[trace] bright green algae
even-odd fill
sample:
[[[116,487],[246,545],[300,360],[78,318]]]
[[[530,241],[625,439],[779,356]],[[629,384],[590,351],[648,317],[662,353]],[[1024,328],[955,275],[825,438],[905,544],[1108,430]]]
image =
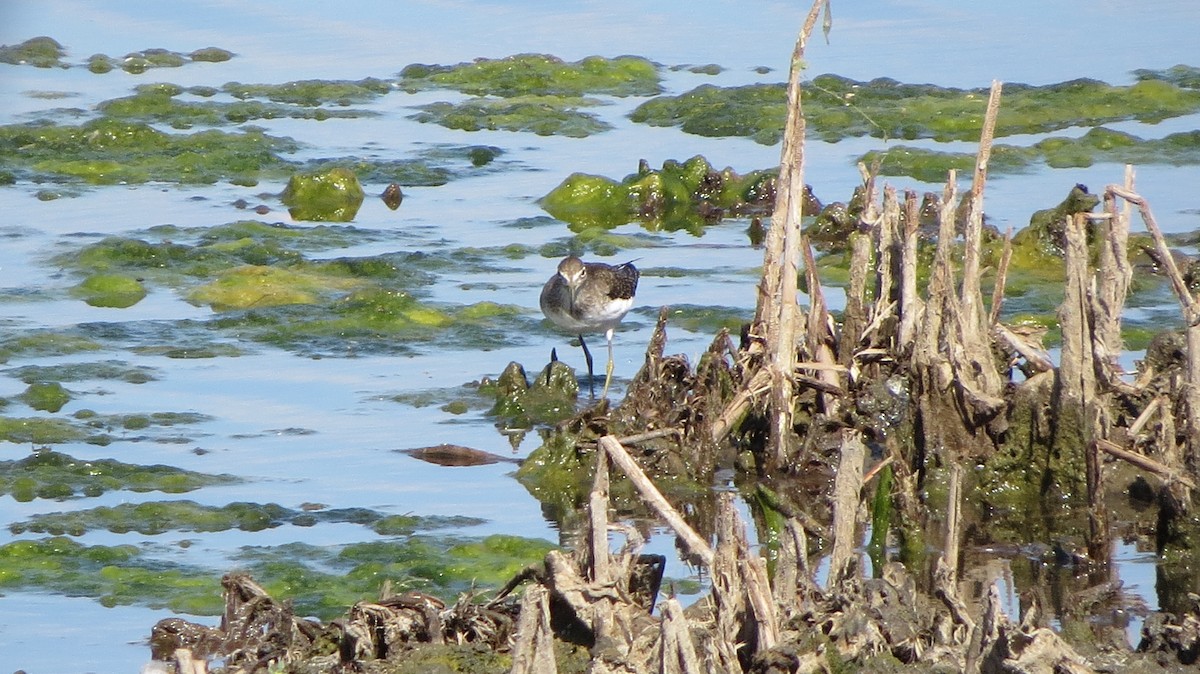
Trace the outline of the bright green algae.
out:
[[[473,62],[447,66],[441,65],[411,64],[402,70],[399,86],[404,89],[447,88],[478,96],[489,95],[504,97],[537,96],[557,96],[578,97],[587,94],[605,94],[619,96],[650,96],[661,92],[660,76],[657,65],[641,57],[623,56],[612,59],[594,56],[574,62],[565,62],[553,56],[542,54],[522,54],[500,59],[479,59]]]
[[[236,133],[211,130],[188,134],[168,134],[141,123],[102,118],[76,126],[37,123],[0,126],[0,158],[9,166],[32,176],[65,176],[96,184],[141,183],[151,181],[207,184],[223,179],[256,177],[264,171],[283,171],[294,165],[282,159],[281,154],[294,151],[299,146],[289,139],[271,137],[258,130],[249,129]]]
[[[183,129],[198,125],[217,126],[242,123],[260,119],[291,118],[321,120],[335,118],[353,118],[375,116],[374,112],[350,108],[331,109],[319,106],[326,100],[322,96],[336,96],[340,91],[336,84],[314,81],[305,86],[291,86],[305,83],[294,83],[282,85],[241,85],[234,83],[225,85],[225,90],[240,100],[235,101],[181,100],[183,93],[202,97],[216,93],[197,87],[186,89],[178,85],[162,83],[138,86],[132,96],[107,100],[97,106],[98,111],[111,118],[132,121],[168,123],[173,127]],[[365,89],[359,96],[343,92],[347,106],[349,100],[359,101],[370,99]],[[322,94],[322,84],[334,87],[334,91]],[[253,99],[258,97],[269,98],[270,104]],[[334,103],[343,104],[335,98]]]
[[[304,80],[288,82],[283,84],[245,84],[237,82],[231,82],[224,85],[221,89],[239,99],[264,98],[274,102],[300,106],[313,107],[329,104],[343,106],[372,101],[392,90],[391,82],[375,78],[365,78],[357,81],[343,80]]]
[[[110,237],[55,259],[58,264],[81,273],[126,274],[179,289],[189,300],[226,312],[206,324],[213,329],[233,331],[239,336],[309,353],[337,353],[367,351],[410,352],[413,344],[437,339],[441,343],[484,348],[527,329],[524,311],[518,307],[485,302],[465,306],[428,304],[419,297],[442,270],[453,268],[474,273],[501,270],[492,260],[500,253],[470,249],[386,254],[372,257],[308,259],[304,253],[339,247],[384,236],[403,238],[403,233],[387,233],[340,226],[300,227],[241,222],[207,229],[154,228],[145,232],[145,238]]]
[[[122,275],[96,274],[87,278],[72,290],[90,306],[113,308],[127,308],[134,305],[145,297],[147,292],[143,284],[135,278]]]
[[[653,170],[643,163],[636,173],[627,176],[619,182],[602,176],[574,173],[540,200],[540,204],[549,214],[572,225],[573,229],[591,227],[610,228],[639,219],[652,229],[685,230],[699,234],[704,225],[716,222],[725,214],[767,213],[774,201],[775,172],[761,170],[740,176],[728,168],[718,172],[703,156],[696,156],[684,162],[666,161],[660,170]]]
[[[354,219],[364,198],[364,192],[355,173],[347,168],[334,167],[325,170],[293,174],[280,198],[289,208],[290,215],[296,220],[348,222]]]
[[[397,590],[421,590],[451,598],[480,586],[499,586],[527,565],[540,561],[553,546],[544,540],[497,535],[481,538],[449,536],[409,535],[401,538],[335,547],[319,547],[298,543],[267,548],[246,548],[236,557],[240,567],[250,572],[274,598],[293,601],[298,613],[332,620],[357,601],[378,597],[381,586],[389,580]],[[72,596],[96,597],[106,606],[137,604],[201,615],[218,615],[223,607],[218,572],[164,561],[131,545],[85,546],[63,536],[34,540],[19,540],[0,546],[0,588],[45,590]]]
[[[413,64],[403,69],[399,86],[404,89],[451,88],[477,97],[461,102],[437,102],[422,106],[413,119],[467,131],[503,130],[572,137],[584,137],[608,130],[612,126],[579,108],[600,104],[585,95],[645,96],[661,93],[658,66],[640,57],[626,56],[610,59],[592,56],[570,64],[545,54],[523,54],[501,59],[482,59],[450,66]]]
[[[164,465],[145,466],[121,462],[113,459],[81,460],[63,453],[47,450],[39,450],[22,459],[0,462],[0,495],[11,495],[15,500],[25,502],[35,498],[60,499],[81,496],[98,496],[106,491],[123,490],[138,492],[159,491],[169,493],[184,493],[208,486],[236,483],[241,480],[233,476],[204,474]]]
[[[71,395],[59,382],[36,382],[30,384],[24,392],[18,396],[25,404],[36,410],[56,413],[71,400]]]
[[[289,138],[271,136],[251,126],[234,133],[215,129],[186,133],[165,133],[140,120],[149,119],[189,128],[192,124],[215,124],[219,121],[206,112],[202,115],[179,114],[180,109],[171,106],[160,112],[129,113],[129,119],[107,116],[78,125],[63,125],[41,122],[0,126],[0,161],[14,176],[39,181],[54,182],[66,178],[99,185],[156,181],[189,184],[211,184],[222,180],[250,186],[265,178],[284,179],[297,172],[343,167],[352,170],[361,180],[425,186],[443,185],[455,177],[486,171],[500,153],[497,148],[474,145],[442,145],[426,148],[411,158],[370,161],[358,159],[321,160],[302,163],[286,158],[300,148],[300,144]]]
[[[987,89],[963,89],[901,83],[885,78],[864,82],[832,75],[820,75],[804,85],[804,108],[810,134],[828,141],[866,135],[889,139],[977,140],[988,97]],[[1113,86],[1094,80],[1081,79],[1045,86],[1006,84],[995,132],[996,137],[1048,132],[1075,126],[1093,126],[1131,119],[1151,123],[1200,111],[1200,91],[1183,88],[1168,81],[1149,79],[1127,86]],[[745,136],[769,145],[781,139],[786,107],[784,84],[758,84],[728,88],[703,85],[681,95],[659,97],[642,104],[631,114],[631,120],[658,126],[679,126],[686,132],[706,136]]]

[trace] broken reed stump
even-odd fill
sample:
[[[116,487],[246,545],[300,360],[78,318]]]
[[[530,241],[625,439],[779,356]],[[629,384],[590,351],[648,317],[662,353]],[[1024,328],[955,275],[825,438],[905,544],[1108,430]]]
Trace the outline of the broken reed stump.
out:
[[[806,121],[803,113],[800,74],[804,66],[804,50],[822,7],[827,7],[828,0],[817,0],[812,6],[798,35],[790,63],[787,90],[788,105],[781,151],[780,170],[777,182],[775,204],[768,233],[760,295],[756,311],[756,320],[750,332],[762,336],[767,348],[767,366],[771,379],[771,411],[768,455],[773,466],[784,466],[794,452],[793,413],[795,344],[802,316],[797,301],[796,277],[800,262],[802,209],[804,201],[804,144]]]

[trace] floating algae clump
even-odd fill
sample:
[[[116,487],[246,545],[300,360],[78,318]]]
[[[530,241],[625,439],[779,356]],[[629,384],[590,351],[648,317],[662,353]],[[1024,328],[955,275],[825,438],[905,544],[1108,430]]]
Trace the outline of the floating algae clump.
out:
[[[146,535],[155,535],[171,531],[214,532],[233,530],[258,531],[285,525],[308,527],[323,523],[342,523],[359,524],[388,536],[411,535],[419,531],[480,525],[486,520],[466,517],[421,517],[413,515],[386,515],[378,511],[362,508],[323,509],[310,512],[287,508],[274,503],[266,504],[239,502],[218,506],[203,505],[191,500],[177,500],[122,504],[74,511],[38,514],[25,521],[12,524],[8,527],[14,535],[28,532],[80,536],[90,531],[103,530],[115,533],[137,532]]]
[[[125,308],[135,305],[145,297],[148,292],[139,280],[128,276],[116,274],[94,274],[86,279],[74,289],[74,294],[81,297],[87,304],[97,307],[118,308]]]
[[[297,146],[293,140],[272,137],[252,128],[236,134],[210,130],[189,134],[168,134],[143,123],[101,117],[77,126],[67,126],[39,123],[0,126],[0,155],[4,156],[9,169],[28,174],[35,180],[57,181],[63,177],[76,178],[92,184],[145,183],[150,180],[191,184],[208,184],[224,178],[255,177],[265,170],[279,170],[292,166],[277,154],[294,151]]]
[[[633,56],[623,56],[612,59],[593,56],[574,62],[565,62],[553,56],[542,54],[522,54],[500,59],[482,59],[450,66],[417,64],[408,65],[401,72],[400,87],[410,90],[421,88],[451,88],[470,94],[512,97],[531,95],[550,96],[581,96],[589,93],[622,96],[645,96],[660,93],[661,88],[657,65],[646,59]]]
[[[72,399],[70,394],[59,382],[39,382],[30,384],[20,397],[27,405],[36,410],[56,413]]]
[[[540,201],[541,205],[549,214],[578,228],[595,227],[610,228],[640,219],[653,229],[700,231],[703,225],[715,222],[726,214],[767,213],[774,201],[774,172],[758,171],[739,176],[729,168],[718,172],[700,155],[683,162],[667,160],[660,170],[651,170],[643,161],[638,171],[619,182],[605,177],[576,173],[568,177]]]
[[[347,222],[354,219],[364,198],[364,193],[355,173],[345,168],[336,167],[328,170],[293,175],[281,196],[283,203],[289,207],[289,212],[295,220]]]
[[[1102,127],[1094,127],[1080,137],[1049,137],[1029,147],[1021,147],[1005,144],[994,144],[989,169],[993,174],[1015,173],[1030,170],[1040,161],[1053,168],[1089,167],[1098,162],[1138,164],[1200,165],[1200,131],[1177,132],[1157,139],[1145,139],[1131,134]],[[879,161],[881,175],[907,175],[923,181],[935,183],[943,181],[948,170],[952,168],[962,173],[971,171],[976,160],[973,153],[939,151],[900,145],[866,153],[859,160],[870,166]]]
[[[238,478],[228,475],[213,475],[194,472],[163,465],[144,466],[107,459],[84,461],[63,453],[47,450],[39,450],[20,460],[0,461],[0,494],[9,494],[19,501],[28,501],[34,498],[67,498],[75,496],[97,496],[107,491],[124,490],[139,492],[160,491],[170,493],[181,493],[207,486],[240,482]]]
[[[291,304],[314,304],[320,301],[322,291],[349,289],[358,284],[355,280],[343,277],[302,272],[267,266],[253,265],[235,268],[222,273],[216,281],[193,289],[188,295],[189,300],[196,303],[209,305],[216,310],[225,310],[277,306]]]
[[[509,99],[494,99],[478,98],[459,103],[437,102],[420,107],[421,112],[411,116],[414,120],[425,123],[432,122],[448,128],[468,131],[499,130],[531,132],[543,136],[558,135],[575,138],[581,138],[608,130],[611,126],[592,115],[578,110],[576,106],[590,104],[583,99],[562,99],[540,96]]]
[[[249,569],[271,595],[293,602],[297,613],[329,620],[343,614],[347,606],[378,595],[380,585],[387,579],[404,588],[437,592],[448,598],[474,590],[477,585],[498,586],[528,565],[540,561],[554,546],[545,540],[496,535],[483,538],[420,535],[346,546],[320,547],[298,543],[272,547],[245,547],[238,556],[239,563]],[[179,565],[145,556],[135,545],[87,546],[61,536],[36,540],[17,540],[0,546],[0,584],[7,588],[36,589],[73,596],[95,597],[105,606],[139,604],[198,615],[220,615],[222,608],[219,574],[211,570]],[[147,516],[155,517],[163,513],[152,507]]]
[[[46,68],[64,65],[61,60],[65,52],[61,44],[49,37],[39,36],[25,41],[16,45],[8,45],[0,46],[0,63],[15,65],[30,65],[42,68]]]
[[[229,102],[213,101],[191,101],[179,100],[178,96],[185,92],[182,86],[160,83],[138,86],[134,95],[107,100],[96,106],[100,112],[111,118],[135,121],[164,123],[182,129],[198,124],[215,126],[219,125],[238,124],[257,119],[292,118],[308,119],[351,118],[371,116],[376,113],[363,110],[351,109],[329,110],[325,108],[247,100]],[[193,87],[186,91],[198,95],[206,92]]]
[[[59,444],[81,440],[85,438],[86,434],[66,420],[40,417],[24,418],[0,417],[0,440],[22,444],[48,445]]]
[[[572,63],[545,54],[523,54],[501,59],[484,59],[450,66],[417,64],[408,65],[401,73],[401,88],[412,90],[428,88],[451,88],[479,97],[459,103],[437,102],[423,106],[413,119],[462,130],[502,130],[531,132],[541,135],[584,137],[607,130],[611,127],[593,115],[579,111],[579,107],[599,104],[584,95],[645,96],[661,92],[658,66],[643,58],[627,56],[610,59],[592,56]]]
[[[282,84],[246,84],[235,82],[226,83],[221,89],[238,99],[263,98],[279,103],[313,107],[325,104],[345,106],[355,103],[368,102],[391,91],[391,85],[386,81],[374,78],[366,78],[358,81],[338,80],[306,80],[289,82]]]
[[[805,84],[805,112],[810,133],[828,141],[867,135],[887,139],[977,140],[988,97],[987,89],[962,89],[924,84],[908,84],[885,78],[862,82],[834,75],[820,75]],[[1148,79],[1129,86],[1114,86],[1095,80],[1082,79],[1041,86],[1006,84],[995,132],[997,137],[1021,134],[1043,133],[1078,126],[1090,126],[1131,119],[1151,123],[1200,111],[1200,91],[1180,87],[1168,81]],[[767,145],[780,140],[787,108],[784,84],[757,84],[725,88],[703,85],[678,96],[662,96],[643,103],[630,115],[633,121],[659,126],[679,126],[686,132],[704,136],[745,136]]]

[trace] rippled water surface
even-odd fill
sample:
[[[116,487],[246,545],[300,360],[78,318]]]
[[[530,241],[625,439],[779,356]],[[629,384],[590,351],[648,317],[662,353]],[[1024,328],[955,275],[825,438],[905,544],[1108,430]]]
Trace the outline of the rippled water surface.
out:
[[[85,407],[101,413],[195,411],[213,418],[186,430],[187,443],[117,440],[105,448],[74,442],[56,449],[84,458],[109,458],[251,477],[242,484],[207,488],[186,496],[203,503],[274,502],[295,508],[303,501],[421,515],[467,515],[487,520],[464,535],[504,533],[558,540],[558,534],[506,464],[451,469],[426,464],[392,450],[449,442],[521,457],[536,444],[529,438],[515,449],[480,411],[459,415],[395,402],[396,394],[452,387],[498,373],[510,360],[540,367],[552,347],[577,368],[583,359],[538,317],[537,292],[558,260],[533,256],[507,262],[484,278],[451,269],[441,273],[431,299],[460,305],[487,300],[523,307],[531,328],[481,351],[418,343],[409,356],[357,355],[349,343],[341,357],[312,358],[247,342],[242,356],[189,360],[134,353],[140,332],[114,343],[109,353],[14,361],[9,366],[114,358],[155,368],[160,378],[149,383],[89,382],[68,385],[78,396],[60,415]],[[451,63],[529,52],[550,53],[568,60],[633,53],[666,65],[717,63],[726,69],[717,76],[665,69],[667,94],[701,85],[783,81],[802,12],[799,3],[703,1],[647,4],[627,1],[246,3],[230,1],[93,3],[49,0],[0,3],[0,44],[48,34],[68,48],[67,62],[78,64],[95,52],[117,55],[152,47],[185,52],[213,45],[236,53],[230,62],[128,74],[0,65],[0,123],[30,121],[66,107],[85,110],[149,81],[218,87],[229,81],[274,83],[317,78],[392,78],[408,63]],[[353,225],[396,235],[331,253],[338,256],[515,243],[536,247],[570,236],[565,224],[511,227],[513,220],[545,216],[535,201],[575,170],[621,178],[645,158],[651,166],[700,154],[742,172],[776,165],[779,149],[743,139],[711,139],[630,123],[624,116],[643,99],[608,99],[596,112],[615,129],[582,140],[517,133],[454,131],[406,119],[416,105],[448,95],[391,93],[361,107],[378,112],[378,117],[328,121],[260,120],[254,124],[307,144],[300,157],[373,156],[403,158],[437,143],[484,144],[502,148],[505,169],[430,187],[411,187],[395,213],[374,198],[384,185],[364,185],[369,196]],[[983,9],[946,0],[834,2],[832,33],[809,46],[810,72],[984,88],[993,80],[1046,84],[1085,76],[1126,85],[1131,70],[1200,62],[1194,41],[1200,6],[1190,0],[1142,2],[1046,3],[1028,0]],[[188,186],[166,184],[84,187],[78,196],[39,202],[35,184],[0,187],[0,327],[17,331],[92,323],[151,326],[158,322],[210,319],[212,313],[160,288],[130,309],[92,308],[64,292],[77,281],[47,263],[53,254],[99,237],[160,225],[209,226],[247,217],[232,202],[282,190],[283,184]],[[0,672],[135,672],[150,654],[143,640],[164,612],[135,607],[104,608],[94,600],[18,591],[0,597]],[[616,344],[618,384],[636,372],[659,305],[700,304],[750,313],[761,252],[747,244],[745,221],[729,220],[697,235],[657,232],[645,247],[621,252],[648,270],[677,268],[709,272],[698,276],[647,273]],[[325,525],[220,534],[85,534],[85,544],[159,544],[169,559],[225,569],[230,555],[244,545],[353,543],[364,539],[361,526]],[[1075,182],[1100,187],[1121,179],[1121,166],[1101,165],[994,179],[988,186],[987,214],[1000,228],[1024,226],[1031,211],[1056,204]],[[1200,230],[1200,171],[1193,167],[1144,167],[1138,181],[1168,231]],[[825,200],[845,199],[859,179],[851,159],[883,142],[867,138],[810,145],[806,179]],[[110,492],[99,498],[21,503],[0,496],[0,519],[6,525],[39,513],[157,499],[163,495]],[[1200,115],[1154,125],[1114,125],[1148,138],[1200,127]],[[669,350],[697,356],[713,335],[673,328]],[[0,375],[0,397],[20,394],[25,383]],[[0,445],[0,460],[23,457],[29,446]],[[1131,581],[1153,603],[1151,577]],[[263,221],[289,221],[278,203]],[[47,99],[30,92],[63,92],[64,98]],[[16,538],[2,529],[0,545]],[[632,223],[618,233],[641,233]]]

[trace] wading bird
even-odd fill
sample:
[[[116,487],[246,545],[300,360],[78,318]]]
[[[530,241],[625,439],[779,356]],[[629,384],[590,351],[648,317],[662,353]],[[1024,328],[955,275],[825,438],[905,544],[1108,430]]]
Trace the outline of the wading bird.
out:
[[[583,337],[584,333],[605,332],[608,343],[608,361],[602,399],[606,398],[614,366],[612,343],[614,330],[632,306],[640,274],[631,261],[617,266],[593,262],[586,263],[576,256],[569,256],[561,261],[555,274],[544,285],[540,298],[540,306],[545,316],[561,329],[577,335],[584,353],[588,368],[590,393],[594,399],[594,385],[593,360]]]

